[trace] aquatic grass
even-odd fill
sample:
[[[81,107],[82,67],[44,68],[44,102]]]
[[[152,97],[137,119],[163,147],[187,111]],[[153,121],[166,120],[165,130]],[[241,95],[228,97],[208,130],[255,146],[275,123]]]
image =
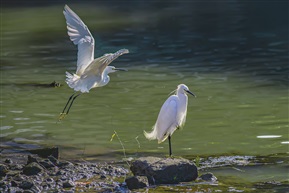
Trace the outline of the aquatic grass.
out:
[[[125,148],[120,138],[115,130],[114,131],[114,132],[111,137],[110,142],[112,142],[115,136],[116,136],[122,148],[123,152],[123,157],[124,155],[123,159],[127,164],[130,168],[130,163],[128,161],[128,157],[127,159]]]

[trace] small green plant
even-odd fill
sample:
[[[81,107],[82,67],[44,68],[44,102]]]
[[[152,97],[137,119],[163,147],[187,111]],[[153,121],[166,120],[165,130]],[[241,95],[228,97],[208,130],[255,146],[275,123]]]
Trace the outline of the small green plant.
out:
[[[135,139],[136,140],[138,144],[138,148],[140,148],[140,142],[138,141],[138,137],[140,136],[136,136]]]
[[[173,177],[175,178],[173,178],[175,182],[177,180],[177,176],[177,175]]]
[[[198,155],[195,159],[195,163],[198,168],[200,165],[200,157]]]
[[[122,147],[124,158],[124,159],[128,166],[130,166],[129,162],[126,160],[128,160],[126,155],[125,148],[120,138],[115,130],[114,131],[114,132],[111,137],[110,142],[112,142],[115,136],[116,136]]]

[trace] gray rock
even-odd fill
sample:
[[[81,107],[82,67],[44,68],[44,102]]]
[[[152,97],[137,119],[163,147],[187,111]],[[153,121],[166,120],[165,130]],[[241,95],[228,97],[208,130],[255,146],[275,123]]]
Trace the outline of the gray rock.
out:
[[[0,176],[6,176],[7,172],[8,172],[8,167],[6,165],[2,164],[0,164]]]
[[[5,192],[14,193],[19,193],[26,192],[21,189],[22,188],[16,187],[11,187],[7,188],[7,189],[3,191],[3,192],[7,193]]]
[[[35,193],[31,190],[24,190],[23,193]]]
[[[125,179],[126,184],[128,188],[128,189],[132,190],[137,189],[144,188],[149,186],[148,180],[146,176],[132,176],[134,177],[129,177]]]
[[[70,180],[63,183],[63,188],[70,188],[75,186],[75,183],[72,181]]]
[[[19,187],[26,190],[27,189],[29,189],[33,187],[35,185],[30,181],[22,181],[19,185]]]
[[[17,187],[18,185],[19,184],[15,181],[13,180],[10,182],[12,187]]]
[[[75,191],[71,190],[65,190],[60,192],[64,193],[75,193]]]
[[[54,182],[53,178],[47,178],[46,181],[48,183],[53,183]]]
[[[56,158],[52,156],[48,156],[48,158],[54,165],[58,165],[59,163],[59,162]]]
[[[57,159],[59,158],[59,152],[58,147],[54,147],[50,148],[46,148],[34,149],[26,150],[29,152],[33,154],[37,154],[39,156],[43,158],[49,158],[47,157],[52,156]]]
[[[34,162],[38,163],[38,161],[36,157],[34,156],[28,155],[27,160],[27,164],[33,163]]]
[[[203,174],[198,178],[205,181],[207,181],[213,182],[217,181],[217,179],[213,174],[209,172],[210,173]]]
[[[197,168],[194,163],[188,160],[181,158],[167,158],[147,157],[142,157],[132,162],[130,169],[135,176],[147,176],[150,185],[165,184],[176,184],[180,182],[187,182],[195,180],[198,176],[198,172]]]
[[[9,166],[10,168],[10,170],[22,170],[23,168],[24,167],[20,164],[14,164]]]
[[[41,172],[42,172],[43,168],[38,164],[34,162],[31,163],[25,166],[23,170],[23,174],[27,175],[28,176],[32,175],[36,175]]]
[[[30,190],[35,193],[37,193],[41,192],[42,187],[41,189],[37,186],[34,184],[34,185]]]
[[[15,175],[13,178],[14,180],[19,182],[25,180],[25,179],[24,175],[18,174],[19,175]]]
[[[72,167],[75,165],[71,163],[72,162],[66,161],[61,161],[56,165],[59,167]]]
[[[51,168],[55,166],[49,159],[44,159],[46,160],[43,160],[39,162],[42,166],[46,168],[46,169]]]
[[[4,181],[0,181],[0,188],[5,188],[6,186],[5,182]]]
[[[8,164],[12,164],[13,162],[11,159],[7,158],[7,160],[6,158],[4,162]]]
[[[101,179],[105,179],[107,177],[105,175],[101,175],[100,178]]]
[[[33,155],[28,155],[27,164],[33,163],[33,162],[37,163],[46,168],[46,169],[51,168],[55,166],[55,163],[59,164],[58,163],[58,161],[52,156],[48,156],[48,158],[47,159],[43,159],[37,156]]]

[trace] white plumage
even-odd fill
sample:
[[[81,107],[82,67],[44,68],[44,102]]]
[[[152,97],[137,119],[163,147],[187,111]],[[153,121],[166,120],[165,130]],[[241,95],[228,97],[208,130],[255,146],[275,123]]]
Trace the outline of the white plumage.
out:
[[[164,103],[162,106],[160,111],[156,122],[152,129],[154,129],[149,133],[148,133],[144,131],[144,134],[147,139],[152,140],[157,139],[159,144],[160,143],[164,141],[169,137],[169,144],[170,142],[170,137],[174,132],[175,130],[184,126],[186,120],[187,108],[188,98],[186,94],[187,93],[191,94],[191,95],[195,96],[189,89],[186,85],[182,84],[180,84],[177,88],[175,94],[170,96]],[[170,155],[171,153],[171,147],[170,149]]]
[[[127,71],[124,69],[116,68],[113,66],[108,66],[110,63],[120,56],[130,52],[126,49],[122,49],[114,53],[105,54],[98,58],[94,59],[94,53],[95,41],[88,28],[75,12],[74,12],[66,5],[65,5],[63,13],[66,19],[67,28],[70,39],[74,44],[78,46],[77,62],[77,66],[76,73],[72,74],[66,71],[66,82],[70,88],[74,89],[74,91],[79,91],[82,93],[88,93],[91,88],[99,87],[104,86],[109,83],[110,79],[109,74],[120,70]],[[76,97],[77,97],[81,94],[75,95],[75,92],[69,99],[66,104],[62,112],[59,117],[59,120],[63,119],[70,109]],[[65,114],[64,112],[70,101],[71,102]]]
[[[78,46],[77,63],[77,69],[75,74],[72,74],[66,71],[66,82],[68,86],[72,88],[76,91],[85,92],[89,92],[90,89],[106,85],[110,79],[108,74],[122,69],[118,69],[112,66],[108,66],[110,63],[120,56],[130,52],[126,49],[122,49],[114,53],[106,54],[98,58],[94,59],[94,53],[95,41],[88,28],[75,12],[73,12],[66,4],[63,12],[66,19],[68,34],[71,40],[74,44]]]

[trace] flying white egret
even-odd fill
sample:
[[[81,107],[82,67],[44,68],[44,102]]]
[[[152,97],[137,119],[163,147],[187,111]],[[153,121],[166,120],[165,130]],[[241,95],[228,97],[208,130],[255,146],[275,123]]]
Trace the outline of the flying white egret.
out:
[[[186,94],[187,93],[188,93],[196,97],[189,89],[185,84],[180,84],[175,91],[175,94],[170,96],[165,102],[161,108],[156,122],[152,129],[154,130],[148,134],[145,130],[144,133],[145,137],[150,140],[152,140],[157,139],[159,144],[160,143],[164,141],[168,138],[169,142],[169,153],[170,157],[172,155],[171,144],[171,136],[174,132],[175,130],[184,126],[186,118],[187,110],[188,98]]]
[[[94,59],[94,47],[95,41],[88,28],[75,12],[73,12],[66,4],[63,12],[66,19],[67,26],[68,32],[70,39],[74,44],[78,46],[77,63],[77,69],[75,74],[71,74],[68,72],[66,72],[66,82],[70,88],[74,89],[75,93],[70,96],[62,112],[59,117],[59,120],[63,119],[68,113],[75,99],[82,93],[88,93],[90,89],[97,87],[101,87],[106,85],[110,80],[109,74],[118,71],[126,71],[125,69],[117,68],[113,66],[108,66],[110,63],[120,56],[130,52],[126,49],[122,49],[114,53],[105,54],[98,58]],[[65,110],[68,105],[71,100],[71,102],[65,114]],[[81,92],[76,95],[77,91]]]

